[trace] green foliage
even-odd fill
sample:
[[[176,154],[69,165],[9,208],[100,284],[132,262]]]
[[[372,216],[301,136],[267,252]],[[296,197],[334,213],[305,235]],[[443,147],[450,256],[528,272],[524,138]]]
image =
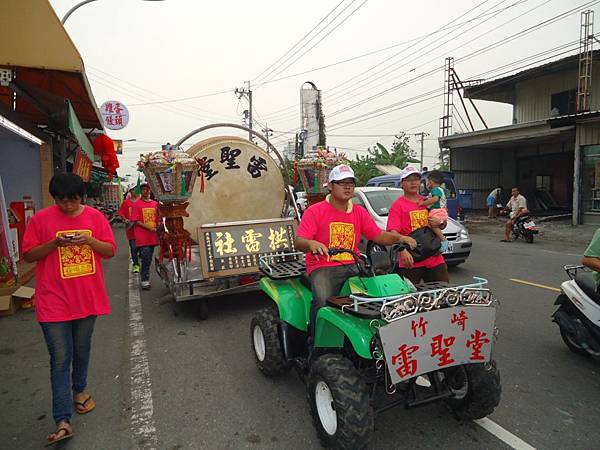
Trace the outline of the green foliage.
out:
[[[377,176],[382,175],[382,172],[376,168],[376,165],[392,165],[401,168],[405,167],[408,163],[416,163],[420,162],[416,157],[416,152],[410,148],[409,141],[409,137],[403,133],[399,133],[395,138],[389,150],[379,142],[373,147],[367,149],[367,154],[360,155],[356,155],[355,159],[350,161],[349,164],[354,170],[358,185],[365,185],[370,178]]]

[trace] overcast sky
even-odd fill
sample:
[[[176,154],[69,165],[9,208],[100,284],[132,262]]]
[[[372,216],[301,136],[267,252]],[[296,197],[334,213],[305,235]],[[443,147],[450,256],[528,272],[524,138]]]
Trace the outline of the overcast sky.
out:
[[[443,67],[446,56],[456,58],[455,69],[462,80],[498,77],[537,61],[541,64],[577,52],[581,8],[597,9],[598,1],[570,0],[519,0],[387,1],[381,0],[227,1],[167,0],[160,2],[136,0],[100,0],[80,7],[64,25],[82,56],[97,105],[107,100],[119,100],[128,106],[131,120],[125,130],[108,132],[113,139],[138,139],[127,144],[121,160],[121,174],[133,173],[139,153],[159,149],[160,143],[176,141],[195,128],[217,121],[240,122],[247,102],[238,100],[232,91],[250,79],[254,97],[254,119],[275,131],[273,140],[279,148],[300,128],[299,91],[303,81],[313,81],[322,92],[329,146],[355,154],[378,142],[389,146],[395,133],[426,131],[430,136],[425,142],[426,165],[433,166],[437,160],[439,119],[443,111]],[[483,102],[476,102],[490,127],[511,124],[511,106]],[[575,8],[574,12],[500,46],[494,44]],[[62,17],[78,0],[50,0],[58,16]],[[454,131],[460,131],[460,120],[455,118]],[[212,134],[233,134],[227,129]],[[211,134],[207,133],[188,142],[194,142]],[[476,129],[483,126],[474,118]],[[414,136],[411,145],[419,148]],[[171,101],[191,97],[196,99]]]

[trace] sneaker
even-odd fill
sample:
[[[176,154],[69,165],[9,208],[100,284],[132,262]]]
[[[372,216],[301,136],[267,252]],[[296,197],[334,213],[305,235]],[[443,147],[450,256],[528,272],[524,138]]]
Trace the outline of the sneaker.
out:
[[[132,273],[139,273],[140,271],[140,265],[138,264],[133,264],[132,267]]]
[[[151,286],[149,281],[142,281],[141,284],[142,289],[147,290],[148,290],[152,287]]]

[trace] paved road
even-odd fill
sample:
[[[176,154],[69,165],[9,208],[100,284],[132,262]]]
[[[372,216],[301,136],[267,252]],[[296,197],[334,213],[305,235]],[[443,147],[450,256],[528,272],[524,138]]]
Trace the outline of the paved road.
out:
[[[209,321],[198,321],[192,304],[170,304],[157,279],[153,279],[154,290],[141,293],[142,320],[135,314],[131,315],[125,255],[120,255],[107,263],[107,277],[114,313],[98,321],[89,387],[99,403],[94,414],[75,418],[76,437],[62,448],[79,449],[113,449],[146,448],[174,449],[319,448],[308,410],[304,386],[293,372],[278,381],[265,378],[255,368],[249,341],[249,322],[254,311],[266,302],[259,295],[212,300]],[[557,288],[565,277],[561,265],[577,262],[583,249],[566,243],[500,244],[494,236],[474,236],[474,253],[466,264],[451,271],[452,281],[465,282],[474,274],[489,278],[491,287],[501,302],[497,323],[501,333],[494,353],[502,375],[503,394],[501,403],[490,419],[535,448],[596,448],[600,438],[598,396],[599,388],[598,363],[570,353],[561,340],[556,325],[550,322],[556,292],[512,282],[511,277]],[[0,320],[0,421],[0,448],[37,449],[51,426],[47,355],[31,313],[24,312]],[[396,409],[378,415],[372,448],[419,448],[504,449],[510,446],[475,423],[458,423],[441,403],[410,410]],[[131,413],[150,420],[148,427],[132,426]],[[145,343],[147,362],[140,355],[140,342]],[[144,383],[145,366],[149,374],[149,384]],[[137,354],[132,365],[132,346]],[[131,384],[132,366],[136,368]]]

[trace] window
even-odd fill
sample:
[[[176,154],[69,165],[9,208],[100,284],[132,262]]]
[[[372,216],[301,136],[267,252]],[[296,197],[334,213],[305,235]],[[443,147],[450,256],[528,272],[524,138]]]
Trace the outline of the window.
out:
[[[558,111],[558,115],[568,115],[576,113],[576,89],[570,90],[552,94],[551,99],[551,111],[555,109]]]
[[[536,190],[550,192],[551,190],[551,176],[549,175],[536,175]]]
[[[355,205],[363,206],[363,207],[365,206],[363,201],[359,195],[355,195],[352,199],[352,203]]]
[[[393,181],[386,182],[388,181],[384,182],[381,182],[377,185],[380,187],[396,187],[396,183]]]

